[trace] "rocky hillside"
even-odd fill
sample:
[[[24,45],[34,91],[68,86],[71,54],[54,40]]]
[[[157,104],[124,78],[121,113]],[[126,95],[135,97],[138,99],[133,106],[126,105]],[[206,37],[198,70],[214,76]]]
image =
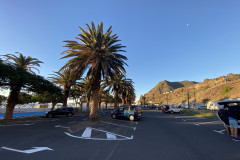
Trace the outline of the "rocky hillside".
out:
[[[144,103],[143,102],[144,96],[145,98],[145,102],[151,102],[157,104],[178,104],[184,102],[186,102],[188,98],[188,93],[190,102],[199,102],[216,101],[231,98],[239,98],[240,96],[240,74],[233,74],[231,73],[226,76],[222,76],[217,78],[211,79],[205,79],[204,82],[199,83],[195,82],[188,81],[176,82],[169,82],[165,80],[166,81],[159,82],[156,86],[143,96],[140,98],[140,102]]]

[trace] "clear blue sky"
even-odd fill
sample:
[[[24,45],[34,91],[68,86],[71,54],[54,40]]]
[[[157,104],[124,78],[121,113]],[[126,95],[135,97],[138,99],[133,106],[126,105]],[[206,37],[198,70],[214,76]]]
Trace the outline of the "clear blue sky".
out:
[[[66,62],[63,60],[59,60],[61,57],[60,53],[65,50],[63,40],[74,40],[79,32],[78,25],[86,29],[85,24],[93,21],[97,24],[103,21],[106,30],[112,24],[114,33],[117,33],[123,44],[127,46],[125,55],[128,57],[127,77],[133,79],[138,97],[147,92],[161,80],[176,81],[188,80],[201,82],[206,78],[212,78],[231,73],[240,73],[240,1],[238,0],[132,0],[87,0],[85,1],[76,0],[0,0],[0,55],[9,53],[20,52],[27,56],[31,56],[45,62],[41,65],[40,74],[46,77],[54,71],[57,71]]]

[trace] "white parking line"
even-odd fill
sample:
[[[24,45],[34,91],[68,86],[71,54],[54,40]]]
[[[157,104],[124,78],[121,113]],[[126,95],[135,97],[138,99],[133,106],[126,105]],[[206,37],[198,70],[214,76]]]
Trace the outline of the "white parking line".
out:
[[[5,125],[0,125],[1,126],[19,126],[17,125],[22,126],[29,126],[34,124],[35,123],[30,123],[28,124],[17,124]]]
[[[53,127],[60,128],[67,128],[68,130],[69,127],[58,125]]]
[[[71,121],[73,122],[69,122],[69,124],[76,123],[78,121]]]
[[[220,134],[225,134],[222,132],[225,132],[225,129],[219,131],[215,130],[212,131],[216,132]]]
[[[123,127],[128,128],[132,128],[130,129],[136,130],[136,127],[131,127],[123,125],[116,124],[102,121],[100,121],[100,122],[112,125]]]
[[[182,121],[193,121],[198,120],[205,119],[207,118],[196,118],[194,119],[182,119]]]
[[[220,121],[210,121],[212,122],[207,122],[199,123],[195,123],[193,124],[199,126],[201,124],[206,124],[218,122]]]

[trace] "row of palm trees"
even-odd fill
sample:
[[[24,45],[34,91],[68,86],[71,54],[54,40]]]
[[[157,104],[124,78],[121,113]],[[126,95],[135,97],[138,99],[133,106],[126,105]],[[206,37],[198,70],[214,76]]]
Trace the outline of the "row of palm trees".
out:
[[[117,34],[112,34],[112,26],[109,27],[105,33],[103,30],[103,23],[101,22],[96,29],[94,22],[92,22],[90,27],[87,23],[87,32],[80,27],[79,28],[81,32],[76,39],[79,41],[64,41],[68,49],[61,54],[65,54],[61,59],[69,58],[68,62],[57,72],[54,72],[49,79],[54,83],[62,87],[64,91],[63,98],[63,106],[67,106],[67,100],[70,95],[73,96],[85,97],[88,109],[91,100],[91,110],[89,116],[91,120],[98,120],[98,110],[102,97],[106,97],[112,93],[114,94],[114,106],[117,108],[119,96],[122,100],[122,104],[131,104],[135,99],[135,91],[132,80],[125,77],[125,69],[127,57],[118,53],[126,51],[122,49],[125,47],[118,43],[119,41]],[[32,73],[32,69],[38,69],[34,66],[40,67],[41,61],[31,57],[25,57],[20,53],[18,58],[17,56],[8,54],[9,55],[5,55],[6,59],[14,61],[17,65],[21,66]]]

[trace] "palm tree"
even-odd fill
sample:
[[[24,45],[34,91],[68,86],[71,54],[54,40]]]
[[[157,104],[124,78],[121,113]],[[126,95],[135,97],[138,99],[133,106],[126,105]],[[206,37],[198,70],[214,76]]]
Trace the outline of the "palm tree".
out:
[[[118,104],[118,102],[120,91],[122,91],[124,87],[125,89],[130,86],[128,85],[133,83],[131,79],[126,78],[124,77],[126,76],[122,75],[115,74],[113,78],[106,79],[103,83],[104,86],[108,87],[108,89],[112,91],[113,93],[114,91],[114,105],[115,109],[117,108]]]
[[[18,81],[14,83],[10,80],[9,84],[10,88],[10,92],[8,97],[5,115],[4,114],[4,119],[12,119],[13,112],[14,108],[18,101],[19,95],[22,88],[25,84],[26,79],[24,78],[27,78],[23,76],[24,72],[27,72],[24,70],[28,70],[32,73],[31,68],[39,70],[33,66],[35,66],[40,67],[40,63],[44,63],[35,58],[31,58],[30,56],[26,57],[19,53],[19,57],[16,56],[12,54],[3,55],[6,59],[5,61],[12,64],[14,66],[16,74],[18,74],[19,75],[15,75]]]
[[[82,91],[86,98],[87,105],[86,106],[86,111],[89,111],[90,105],[89,107],[90,101],[90,99],[92,95],[91,90],[91,77],[85,77],[81,82],[76,85],[76,87],[77,87]]]
[[[76,41],[64,41],[67,43],[65,47],[68,47],[69,49],[62,53],[66,53],[67,55],[61,58],[71,58],[62,68],[69,67],[77,74],[80,72],[87,70],[87,76],[91,76],[92,86],[91,84],[92,96],[91,111],[89,116],[91,120],[98,120],[98,102],[100,87],[100,83],[102,78],[113,77],[113,71],[117,74],[124,74],[125,70],[124,65],[126,65],[125,61],[127,58],[117,52],[124,51],[122,48],[125,47],[120,44],[115,44],[119,41],[117,34],[112,34],[111,25],[105,33],[103,31],[103,23],[101,22],[96,29],[95,25],[92,21],[92,27],[86,24],[88,31],[83,30],[80,26],[79,28],[81,32],[76,39],[83,43],[81,44]]]
[[[72,74],[72,72],[67,68],[65,69],[60,72],[61,71],[57,72],[54,72],[53,76],[48,78],[52,81],[52,82],[59,85],[63,87],[64,92],[63,101],[63,107],[66,107],[67,105],[67,100],[70,94],[70,90],[72,86],[76,84],[76,80],[78,79],[78,76]]]
[[[127,99],[126,101],[127,103],[128,104],[132,104],[135,100],[136,96],[135,91],[136,90],[132,87],[128,89],[127,92],[127,97],[126,95]]]
[[[34,66],[40,67],[40,63],[44,63],[43,62],[38,60],[39,59],[33,58],[30,56],[26,57],[21,53],[16,52],[14,53],[19,54],[18,58],[16,55],[10,54],[2,55],[7,58],[6,59],[5,61],[11,62],[12,63],[11,61],[15,62],[12,64],[19,66],[17,67],[21,67],[27,69],[29,72],[34,73],[32,70],[33,69],[37,70],[39,74],[39,70]]]
[[[122,105],[127,104],[127,103],[130,104],[132,104],[128,102],[130,101],[129,99],[134,93],[135,95],[134,91],[135,93],[135,90],[133,86],[133,83],[131,79],[127,79],[129,80],[123,80],[123,84],[121,88],[120,92],[122,95]]]
[[[105,109],[107,109],[108,103],[113,103],[114,101],[112,94],[111,96],[108,90],[104,90],[102,93],[102,97],[101,97],[103,102],[105,102]]]

